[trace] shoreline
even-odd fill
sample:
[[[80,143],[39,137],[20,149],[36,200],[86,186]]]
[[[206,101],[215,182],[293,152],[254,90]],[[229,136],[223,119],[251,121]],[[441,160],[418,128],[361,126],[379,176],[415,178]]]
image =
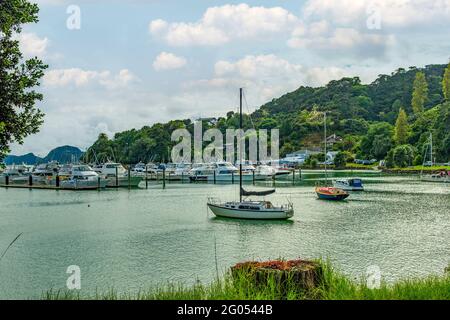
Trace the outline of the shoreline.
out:
[[[450,267],[445,268],[443,275],[431,275],[419,278],[407,278],[391,283],[383,282],[382,277],[374,282],[370,277],[357,279],[352,279],[333,267],[329,261],[315,260],[311,262],[317,264],[319,268],[315,274],[314,284],[304,282],[305,278],[299,278],[298,274],[306,271],[297,269],[279,269],[272,267],[255,270],[247,268],[235,269],[239,264],[233,267],[224,275],[208,284],[199,283],[187,286],[180,283],[171,283],[142,290],[136,293],[124,292],[120,293],[112,289],[92,295],[86,295],[79,291],[57,290],[51,289],[43,293],[41,300],[450,300]],[[276,260],[265,263],[278,264],[288,262],[284,260]]]

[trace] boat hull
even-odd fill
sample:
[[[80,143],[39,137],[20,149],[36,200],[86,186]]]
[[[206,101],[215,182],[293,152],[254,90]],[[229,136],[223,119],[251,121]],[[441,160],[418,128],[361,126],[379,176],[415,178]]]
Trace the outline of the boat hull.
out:
[[[108,182],[106,179],[101,179],[100,182],[92,180],[91,181],[77,180],[65,180],[60,182],[60,188],[62,189],[79,190],[92,190],[106,187]]]
[[[339,188],[331,187],[317,187],[315,191],[319,199],[325,200],[329,200],[340,201],[346,199],[349,195],[347,192]]]
[[[450,185],[450,177],[436,176],[422,176],[421,179],[421,181],[426,182],[434,182],[445,183],[449,183]]]
[[[209,208],[216,216],[221,217],[241,219],[262,220],[285,220],[290,218],[294,215],[292,210],[262,211],[257,212],[257,211],[237,209],[227,208],[214,204],[208,203]]]
[[[189,176],[190,181],[200,181],[215,182],[213,181],[220,182],[239,182],[239,175],[224,174],[222,175],[216,175],[214,178],[214,175],[197,175]],[[273,178],[270,176],[266,176],[255,174],[254,178],[252,174],[242,175],[242,180],[248,182],[248,181],[259,180],[269,180]]]
[[[144,178],[140,176],[131,176],[129,180],[127,176],[118,177],[118,186],[117,183],[116,178],[112,176],[111,176],[107,178],[108,182],[107,183],[107,187],[129,187],[127,186],[134,187],[138,187],[140,183]]]
[[[337,183],[333,185],[335,186],[333,187],[339,188],[345,191],[364,191],[364,187],[359,187],[351,186]]]
[[[319,193],[317,193],[318,198],[324,200],[329,200],[340,201],[345,199],[349,196],[348,194],[344,195],[331,195]]]

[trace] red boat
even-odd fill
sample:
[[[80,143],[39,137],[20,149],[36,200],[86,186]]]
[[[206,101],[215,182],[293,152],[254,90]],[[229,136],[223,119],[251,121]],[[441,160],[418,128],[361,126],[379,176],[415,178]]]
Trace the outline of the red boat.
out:
[[[342,189],[341,189],[333,187],[316,187],[316,189],[315,190],[319,199],[330,200],[337,200],[337,201],[346,199],[349,195],[350,194]]]

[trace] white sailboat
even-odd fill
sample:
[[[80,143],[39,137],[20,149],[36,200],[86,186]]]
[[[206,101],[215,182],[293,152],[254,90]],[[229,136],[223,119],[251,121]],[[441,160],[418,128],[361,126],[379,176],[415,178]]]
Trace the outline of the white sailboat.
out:
[[[425,165],[426,164],[431,167],[434,165],[433,158],[433,137],[431,131],[430,133],[429,142],[427,146],[427,150],[425,151],[425,155],[427,152],[429,147],[430,154],[429,152],[430,159],[428,162],[425,156],[424,159],[422,166],[422,169],[420,175],[420,180],[426,182],[437,182],[450,183],[450,171],[443,170],[439,173],[431,174],[425,174],[423,173],[423,169]]]
[[[274,193],[275,189],[259,192],[250,192],[243,189],[242,184],[243,180],[242,167],[242,154],[240,154],[239,165],[239,171],[240,197],[239,201],[222,202],[209,198],[207,204],[208,208],[217,216],[221,217],[245,219],[254,219],[258,220],[275,219],[290,219],[294,214],[293,205],[290,203],[280,206],[275,206],[269,201],[263,201],[243,200],[243,197],[256,196],[265,196]],[[242,130],[242,87],[240,90],[240,127]]]

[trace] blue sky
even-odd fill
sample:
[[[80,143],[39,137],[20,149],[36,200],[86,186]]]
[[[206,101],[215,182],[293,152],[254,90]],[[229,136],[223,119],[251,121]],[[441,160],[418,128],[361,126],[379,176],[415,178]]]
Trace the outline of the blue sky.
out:
[[[44,156],[51,148],[65,144],[74,145],[84,149],[94,142],[99,133],[105,132],[111,136],[116,132],[172,119],[206,116],[218,116],[236,108],[237,89],[241,86],[245,87],[250,110],[302,85],[318,86],[343,76],[360,76],[363,82],[372,82],[380,73],[390,73],[397,68],[447,62],[450,55],[450,0],[431,1],[417,0],[330,0],[234,1],[112,0],[33,0],[41,7],[39,24],[26,26],[20,38],[22,49],[26,56],[38,56],[50,65],[40,87],[46,98],[39,106],[47,115],[40,133],[26,138],[24,145],[13,145],[12,154],[21,154],[31,152]],[[76,5],[80,12],[80,29],[73,30],[67,29],[66,22],[71,15],[66,12],[69,5]]]

